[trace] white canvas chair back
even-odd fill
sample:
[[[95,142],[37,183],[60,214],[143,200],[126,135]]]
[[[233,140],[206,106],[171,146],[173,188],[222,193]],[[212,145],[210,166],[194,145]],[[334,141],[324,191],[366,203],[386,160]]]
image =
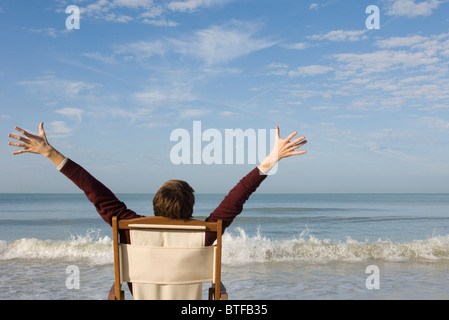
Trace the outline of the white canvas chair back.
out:
[[[117,244],[118,250],[118,263],[115,267],[119,269],[116,273],[120,285],[124,282],[132,283],[133,298],[139,300],[143,299],[148,300],[197,300],[202,298],[202,283],[208,281],[220,284],[221,260],[221,221],[216,223],[215,230],[220,232],[220,244],[217,238],[217,245],[209,246],[204,245],[206,231],[211,231],[210,223],[190,219],[188,222],[158,217],[149,217],[119,221],[125,229],[129,229],[130,235],[130,244]],[[117,232],[119,227],[117,222]]]

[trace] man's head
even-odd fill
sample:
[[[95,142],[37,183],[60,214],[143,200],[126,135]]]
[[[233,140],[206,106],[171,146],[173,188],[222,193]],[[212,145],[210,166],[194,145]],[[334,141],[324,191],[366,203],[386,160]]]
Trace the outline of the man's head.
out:
[[[193,208],[195,200],[194,197],[194,191],[187,182],[180,180],[170,180],[165,182],[154,196],[153,203],[154,214],[157,216],[162,216],[175,219],[191,219],[193,212]]]

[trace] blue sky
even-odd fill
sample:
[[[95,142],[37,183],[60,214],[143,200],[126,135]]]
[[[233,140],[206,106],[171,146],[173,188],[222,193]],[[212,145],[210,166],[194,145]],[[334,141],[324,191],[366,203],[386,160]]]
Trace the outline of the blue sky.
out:
[[[0,192],[77,192],[76,188],[57,172],[49,161],[38,155],[12,156],[7,136],[16,125],[36,133],[40,121],[44,121],[49,141],[64,154],[81,164],[117,193],[132,192],[153,193],[167,179],[185,179],[199,192],[225,193],[247,172],[253,168],[253,164],[172,164],[169,153],[176,143],[170,140],[170,133],[179,128],[192,132],[193,121],[201,121],[202,129],[234,129],[269,130],[279,125],[282,137],[295,130],[307,138],[307,155],[283,160],[275,175],[268,177],[258,192],[322,193],[333,192],[449,192],[449,63],[449,2],[444,0],[328,0],[167,0],[43,0],[35,1],[3,0],[0,4],[0,122],[1,126],[0,145]],[[80,7],[80,29],[66,29],[66,8],[69,4]],[[380,29],[367,29],[365,22],[369,15],[365,11],[370,4],[380,8]]]

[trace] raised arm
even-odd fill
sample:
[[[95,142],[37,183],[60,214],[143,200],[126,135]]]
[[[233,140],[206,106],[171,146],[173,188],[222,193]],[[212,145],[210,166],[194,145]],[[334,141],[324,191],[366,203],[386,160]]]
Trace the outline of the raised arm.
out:
[[[22,142],[8,142],[9,145],[18,147],[22,147],[23,149],[13,152],[13,155],[16,155],[24,153],[31,153],[40,154],[44,156],[50,160],[55,166],[59,166],[63,162],[65,158],[62,154],[49,144],[44,130],[44,125],[42,121],[39,126],[39,132],[36,136],[16,126],[15,129],[26,137],[19,136],[14,134],[10,134],[7,136]]]
[[[291,156],[305,154],[307,151],[297,151],[297,149],[307,143],[304,136],[290,141],[298,132],[292,133],[284,139],[280,139],[279,127],[276,127],[275,143],[271,152],[261,163],[257,168],[255,168],[243,178],[237,184],[228,194],[219,205],[205,221],[212,221],[223,220],[223,232],[233,221],[236,216],[240,214],[243,209],[243,205],[250,196],[267,176],[270,170],[282,159]],[[210,245],[215,241],[216,236],[213,232],[206,235],[206,245]]]
[[[83,191],[88,199],[95,207],[100,215],[107,223],[111,225],[113,216],[117,216],[121,219],[128,219],[140,217],[133,211],[127,208],[125,204],[118,199],[111,191],[81,166],[70,160],[65,158],[62,154],[49,144],[44,130],[43,123],[39,124],[39,133],[36,135],[29,133],[21,128],[15,127],[17,131],[25,136],[24,137],[13,134],[9,134],[10,137],[21,142],[8,142],[9,145],[23,148],[23,149],[13,152],[13,156],[24,153],[31,153],[40,154],[46,157],[68,178]]]

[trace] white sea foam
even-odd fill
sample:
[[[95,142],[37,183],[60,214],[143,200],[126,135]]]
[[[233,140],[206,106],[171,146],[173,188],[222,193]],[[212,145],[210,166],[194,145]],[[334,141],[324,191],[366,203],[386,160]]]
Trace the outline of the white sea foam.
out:
[[[432,237],[428,239],[405,242],[396,242],[380,239],[375,242],[360,242],[347,237],[345,242],[326,239],[321,240],[305,232],[298,237],[290,240],[272,240],[263,236],[258,232],[255,236],[249,237],[243,229],[238,229],[236,234],[225,233],[223,240],[223,262],[235,264],[241,263],[294,261],[296,260],[314,263],[322,263],[340,261],[348,262],[378,259],[388,261],[427,260],[449,260],[449,235]]]
[[[432,237],[432,238],[407,242],[396,242],[380,239],[374,242],[360,242],[347,237],[346,241],[334,241],[327,239],[319,239],[306,232],[296,238],[288,240],[272,240],[258,233],[251,237],[242,229],[238,229],[234,232],[226,232],[223,238],[223,264],[242,264],[289,261],[300,261],[314,263],[323,263],[341,261],[345,262],[371,260],[397,261],[420,260],[426,261],[449,260],[449,235]],[[63,241],[42,240],[33,238],[24,238],[13,241],[0,241],[0,260],[26,259],[66,260],[73,261],[85,259],[94,264],[109,264],[113,263],[112,246],[112,240],[108,237],[97,237],[90,232],[83,236],[75,236]]]
[[[0,260],[25,259],[65,260],[72,261],[76,261],[82,259],[90,260],[91,263],[98,264],[108,264],[113,262],[112,247],[112,240],[108,237],[96,237],[94,231],[89,231],[85,236],[73,236],[66,240],[62,241],[44,240],[33,238],[24,238],[10,242],[4,241],[0,241]]]

